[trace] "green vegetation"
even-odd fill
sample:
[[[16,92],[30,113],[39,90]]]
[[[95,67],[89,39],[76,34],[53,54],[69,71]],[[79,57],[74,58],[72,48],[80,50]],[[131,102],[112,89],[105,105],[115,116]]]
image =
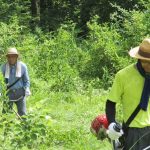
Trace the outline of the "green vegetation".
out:
[[[17,117],[14,112],[0,116],[0,149],[7,150],[26,150],[30,149],[35,150],[99,150],[111,150],[111,145],[107,140],[103,141],[99,141],[89,132],[90,124],[93,118],[99,114],[105,112],[105,103],[109,89],[112,83],[114,75],[117,71],[134,61],[129,58],[127,53],[130,48],[138,45],[142,41],[144,37],[148,37],[150,32],[150,7],[148,1],[141,0],[133,1],[134,5],[129,3],[123,5],[120,1],[116,1],[117,6],[111,0],[108,8],[110,8],[105,21],[104,12],[101,17],[99,10],[104,6],[105,1],[99,5],[101,8],[96,7],[95,3],[93,3],[89,19],[84,17],[86,12],[85,8],[90,1],[76,1],[75,7],[71,7],[73,2],[65,0],[64,2],[54,0],[51,6],[50,1],[46,1],[46,13],[44,18],[44,12],[39,12],[35,15],[30,9],[30,1],[21,2],[20,0],[11,3],[10,1],[0,0],[0,15],[0,55],[0,63],[5,62],[5,52],[8,47],[13,46],[17,47],[21,54],[21,60],[25,62],[28,66],[31,80],[31,86],[32,96],[27,99],[28,115],[23,123]],[[5,94],[5,86],[1,75],[0,80],[3,94],[0,98],[0,107],[2,110],[2,102],[6,99]],[[47,18],[52,10],[58,11],[52,18]],[[81,22],[85,19],[86,28],[82,29]],[[83,30],[87,37],[80,36]],[[67,16],[68,12],[74,12],[71,17],[71,13]],[[60,16],[60,9],[64,15]],[[121,120],[122,116],[118,116],[118,120]],[[39,6],[41,1],[37,1]],[[78,15],[83,16],[78,18]],[[40,7],[44,7],[42,4]]]

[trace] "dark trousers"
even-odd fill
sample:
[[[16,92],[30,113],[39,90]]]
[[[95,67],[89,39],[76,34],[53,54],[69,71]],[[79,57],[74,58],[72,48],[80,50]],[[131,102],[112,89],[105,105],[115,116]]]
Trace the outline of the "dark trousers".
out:
[[[3,104],[3,108],[2,113],[12,112],[13,110],[13,104],[15,103],[17,107],[18,114],[21,116],[26,115],[26,100],[24,96],[23,98],[17,101],[12,101],[4,102]]]
[[[150,125],[149,127],[139,128],[129,128],[128,130],[128,134],[125,140],[125,143],[124,150],[142,150],[149,146],[150,146]]]

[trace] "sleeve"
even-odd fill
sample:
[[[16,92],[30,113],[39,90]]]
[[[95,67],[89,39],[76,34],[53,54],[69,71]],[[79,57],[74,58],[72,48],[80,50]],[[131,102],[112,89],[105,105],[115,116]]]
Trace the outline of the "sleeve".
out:
[[[0,71],[1,71],[0,73],[3,77],[4,75],[5,70],[4,65],[0,65]],[[2,87],[2,81],[0,81],[0,95],[1,97]]]
[[[5,75],[5,64],[4,64],[2,65],[1,66],[1,71],[4,77]]]
[[[121,81],[121,74],[118,72],[115,77],[112,87],[109,94],[108,95],[108,99],[112,101],[113,102],[117,103],[120,102],[121,98],[123,94],[123,87]]]
[[[24,64],[23,66],[24,72],[23,76],[22,79],[23,77],[23,82],[24,88],[26,88],[30,87],[30,81],[29,77],[28,70],[27,66]]]
[[[105,110],[107,118],[109,124],[113,122],[115,122],[116,106],[116,103],[112,102],[111,100],[107,100],[106,105],[106,109]]]

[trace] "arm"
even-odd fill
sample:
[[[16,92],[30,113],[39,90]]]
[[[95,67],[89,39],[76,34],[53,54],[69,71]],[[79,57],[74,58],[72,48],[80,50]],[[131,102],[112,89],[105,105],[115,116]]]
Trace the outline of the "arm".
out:
[[[1,65],[1,71],[4,77],[5,75],[5,64],[3,65]]]
[[[23,77],[23,84],[25,89],[30,87],[30,81],[28,71],[28,69],[26,65],[23,66],[24,72],[22,79]]]
[[[106,105],[106,111],[105,109],[106,113],[106,116],[109,124],[107,133],[109,138],[113,140],[115,140],[119,138],[121,135],[122,137],[123,131],[121,126],[118,122],[117,124],[115,120],[116,108],[116,103],[109,100],[107,100]]]
[[[28,68],[27,67],[24,63],[23,67],[24,71],[23,75],[22,79],[23,77],[23,83],[25,90],[25,94],[26,96],[30,96],[31,95],[30,88],[30,81],[28,72]]]
[[[116,103],[111,101],[108,99],[106,103],[106,107],[105,110],[107,119],[109,124],[113,122],[115,122],[116,106]]]
[[[110,92],[108,98],[106,102],[106,109],[105,107],[106,115],[109,125],[108,128],[108,137],[113,140],[115,140],[119,138],[123,133],[123,132],[120,126],[116,121],[115,119],[116,113],[116,103],[120,102],[123,92],[122,84],[121,83],[119,74],[116,74],[115,79]]]
[[[121,81],[121,77],[119,73],[118,72],[115,76],[115,78],[112,86],[107,98],[105,112],[106,110],[106,114],[109,124],[113,122],[115,122],[116,110],[116,104],[120,102],[121,102],[122,96],[124,92],[123,90],[123,86]]]

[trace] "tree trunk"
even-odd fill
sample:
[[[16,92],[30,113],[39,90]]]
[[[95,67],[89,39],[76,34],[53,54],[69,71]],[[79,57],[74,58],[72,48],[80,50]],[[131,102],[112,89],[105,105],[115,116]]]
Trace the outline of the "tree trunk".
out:
[[[46,29],[46,25],[47,13],[47,0],[40,0],[40,25],[41,27],[45,26]]]
[[[36,17],[38,14],[38,0],[31,0],[31,12],[33,17]]]
[[[37,25],[38,27],[39,23],[39,9],[37,8],[39,8],[38,4],[39,0],[31,0],[31,12],[32,18],[30,24],[31,28],[34,30]]]

